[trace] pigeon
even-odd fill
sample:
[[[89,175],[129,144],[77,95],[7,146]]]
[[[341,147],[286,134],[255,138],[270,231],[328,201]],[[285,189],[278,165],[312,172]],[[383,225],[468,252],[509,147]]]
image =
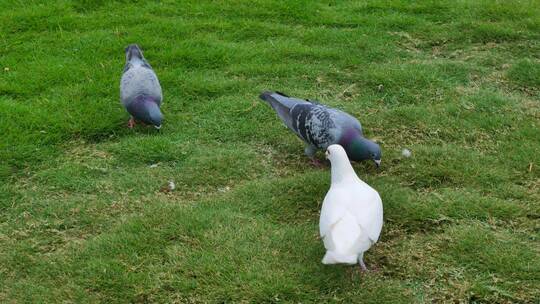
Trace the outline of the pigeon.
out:
[[[120,89],[121,101],[125,108],[132,115],[127,126],[132,129],[136,120],[141,121],[146,124],[152,125],[159,130],[162,124],[163,116],[160,110],[162,99],[162,89],[155,73],[144,57],[142,51],[137,44],[131,44],[125,49],[126,57],[126,64],[121,78]]]
[[[379,167],[381,162],[381,150],[379,145],[363,136],[362,128],[360,122],[352,116],[340,110],[329,107],[314,101],[300,99],[291,97],[279,92],[263,92],[259,97],[268,103],[277,113],[286,126],[296,134],[306,144],[305,153],[316,165],[318,162],[315,157],[315,154],[318,149],[326,150],[332,144],[341,144],[345,149],[349,158],[354,161],[371,160]]]
[[[322,259],[322,264],[354,264],[359,263],[362,270],[367,271],[363,258],[364,253],[378,240],[383,224],[383,210],[382,201],[377,191],[361,180],[356,175],[344,149],[339,145],[330,145],[326,152],[326,157],[331,161],[331,185],[323,202],[320,217],[320,234],[327,252]]]

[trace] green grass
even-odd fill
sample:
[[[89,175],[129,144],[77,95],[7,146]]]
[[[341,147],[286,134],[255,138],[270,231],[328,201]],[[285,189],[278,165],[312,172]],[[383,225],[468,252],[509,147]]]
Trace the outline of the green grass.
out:
[[[31,1],[0,1],[0,275],[0,303],[113,302],[213,303],[217,302],[388,303],[534,303],[540,300],[540,169],[540,4],[536,1],[240,1]],[[303,144],[282,126],[274,112],[256,97],[264,89],[282,90],[294,96],[311,97],[359,116],[368,136],[381,141],[384,164],[379,172],[370,164],[355,164],[357,174],[380,192],[385,207],[385,222],[379,243],[366,254],[366,264],[379,270],[362,276],[355,267],[321,265],[324,248],[318,236],[318,214],[330,181],[329,170],[312,168],[303,154]],[[126,129],[127,115],[119,102],[119,81],[124,62],[124,46],[137,42],[159,76],[163,88],[165,123],[160,133],[150,128]],[[165,194],[159,189],[171,179],[178,188]],[[412,150],[412,158],[401,158],[403,147]]]

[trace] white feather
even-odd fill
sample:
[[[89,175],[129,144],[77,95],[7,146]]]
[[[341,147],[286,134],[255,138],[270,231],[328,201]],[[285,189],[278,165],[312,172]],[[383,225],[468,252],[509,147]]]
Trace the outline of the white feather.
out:
[[[383,211],[382,202],[378,192],[357,177],[343,148],[338,145],[328,146],[329,158],[332,164],[332,181],[331,186],[323,202],[320,218],[320,234],[327,252],[322,262],[326,264],[333,264],[340,263],[353,264],[357,263],[364,253],[378,240],[383,225]]]

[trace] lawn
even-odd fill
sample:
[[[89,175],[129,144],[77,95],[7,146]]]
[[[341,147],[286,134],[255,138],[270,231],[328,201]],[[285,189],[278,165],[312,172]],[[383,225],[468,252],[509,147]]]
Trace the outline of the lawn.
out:
[[[306,303],[536,303],[540,302],[540,5],[538,1],[449,0],[445,1],[122,1],[88,0],[0,1],[0,242],[0,303],[126,303],[130,302],[223,303],[301,302]],[[370,163],[355,164],[357,175],[378,190],[383,200],[385,221],[379,242],[365,254],[366,265],[378,270],[362,275],[357,267],[321,265],[324,249],[318,234],[318,214],[330,181],[329,168],[314,168],[303,154],[303,144],[281,124],[273,110],[257,98],[266,89],[277,90],[296,96],[315,99],[353,114],[361,120],[367,136],[378,140],[384,152],[379,171]],[[162,129],[126,127],[128,116],[119,101],[119,82],[125,60],[124,47],[138,42],[161,81],[164,96]],[[177,185],[171,193],[159,190],[170,180]],[[400,155],[404,147],[412,151],[410,159]]]

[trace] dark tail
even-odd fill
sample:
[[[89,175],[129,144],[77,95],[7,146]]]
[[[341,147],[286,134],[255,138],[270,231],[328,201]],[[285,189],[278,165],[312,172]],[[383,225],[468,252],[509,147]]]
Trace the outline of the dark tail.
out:
[[[270,96],[274,93],[269,91],[266,91],[262,92],[259,96],[259,98],[267,102],[271,102],[269,101],[273,98]]]
[[[265,100],[263,101],[270,102],[276,100],[276,98],[283,97],[289,98],[289,96],[283,93],[276,91],[277,92],[268,91],[264,91],[259,95],[260,99]]]
[[[125,50],[126,54],[126,57],[128,61],[132,60],[133,58],[144,59],[144,57],[140,48],[137,44],[131,44],[127,46]]]
[[[288,96],[282,93],[278,92],[264,91],[266,92],[261,93],[259,97],[266,102],[273,108],[284,123],[287,127],[292,128],[292,122],[291,117],[290,110],[296,103]]]

